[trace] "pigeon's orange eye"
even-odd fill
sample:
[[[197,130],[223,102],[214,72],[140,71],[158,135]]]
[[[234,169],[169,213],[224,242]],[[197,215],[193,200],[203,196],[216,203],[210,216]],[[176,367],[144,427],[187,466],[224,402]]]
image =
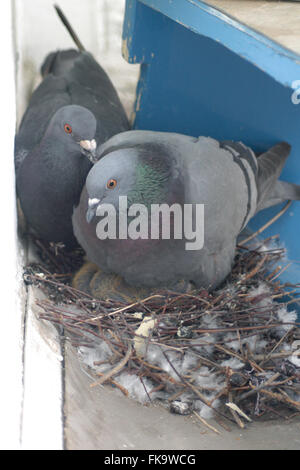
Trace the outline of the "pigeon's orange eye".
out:
[[[64,125],[64,129],[66,133],[71,134],[72,132],[72,127],[68,124],[67,123]]]
[[[107,184],[107,188],[110,189],[114,189],[116,187],[117,183],[118,182],[114,179],[109,179],[111,180],[108,180]]]

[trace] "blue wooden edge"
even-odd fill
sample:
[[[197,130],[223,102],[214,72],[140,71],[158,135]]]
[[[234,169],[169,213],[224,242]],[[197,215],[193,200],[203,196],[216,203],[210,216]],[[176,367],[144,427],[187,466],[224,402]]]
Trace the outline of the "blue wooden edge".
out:
[[[300,56],[268,38],[264,35],[250,28],[217,9],[201,1],[195,0],[137,0],[141,3],[159,12],[192,31],[215,40],[240,56],[247,60],[285,86],[292,87],[292,82],[300,78]],[[136,8],[136,0],[127,0],[126,7],[123,32],[124,48],[123,46],[123,56],[130,62],[139,63],[151,60],[144,51],[139,55],[132,50],[133,42],[130,36],[132,16],[132,9]]]
[[[130,63],[141,63],[141,73],[136,95],[134,128],[185,133],[189,135],[209,135],[221,140],[228,139],[241,140],[260,153],[282,139],[292,144],[292,153],[283,172],[282,178],[299,184],[300,126],[300,108],[292,100],[292,82],[300,78],[300,57],[255,31],[239,23],[204,3],[191,0],[127,0],[123,31],[123,56]],[[265,232],[263,238],[280,233],[280,241],[287,249],[287,258],[284,263],[292,262],[292,266],[280,276],[283,282],[299,283],[300,274],[300,255],[299,234],[300,204],[295,202],[290,210]],[[276,207],[260,212],[251,222],[251,228],[256,231],[280,210]],[[227,73],[223,74],[222,66],[226,68]]]

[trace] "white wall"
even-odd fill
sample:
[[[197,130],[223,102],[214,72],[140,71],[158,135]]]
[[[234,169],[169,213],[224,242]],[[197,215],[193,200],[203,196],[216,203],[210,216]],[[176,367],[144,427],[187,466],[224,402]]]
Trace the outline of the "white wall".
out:
[[[112,80],[129,115],[130,114],[135,94],[135,90],[139,69],[138,65],[128,64],[121,55],[121,38],[125,0],[57,0],[57,4],[62,8],[74,29],[77,33],[86,49],[90,51],[107,72]],[[54,0],[15,0],[17,37],[16,37],[19,57],[17,97],[18,105],[18,119],[23,114],[30,93],[37,79],[39,68],[45,57],[51,51],[64,48],[76,47],[57,15],[53,7]]]
[[[0,359],[1,382],[0,389],[0,449],[12,449],[18,447],[22,393],[22,324],[17,293],[16,220],[14,181],[13,147],[15,127],[15,96],[11,6],[8,0],[1,3],[1,18],[3,22],[0,29],[0,54],[2,65],[1,69],[0,96],[1,108],[0,117],[1,139],[1,159],[2,165],[0,173],[0,208],[1,220],[0,243],[1,254],[0,273]]]
[[[16,123],[20,122],[33,89],[39,81],[39,68],[46,55],[53,50],[75,47],[65,28],[60,21],[53,7],[54,0],[5,0],[2,4],[0,38],[0,56],[3,64],[0,89],[1,109],[0,118],[4,135],[1,146],[3,167],[0,173],[0,208],[2,219],[0,238],[1,253],[0,288],[1,299],[0,356],[1,383],[0,390],[0,449],[63,449],[63,386],[62,359],[59,340],[55,329],[49,323],[38,320],[36,315],[34,293],[31,287],[27,292],[22,281],[23,265],[28,256],[27,249],[17,240],[16,231],[15,189],[13,155],[13,145]],[[114,83],[129,116],[134,102],[139,66],[127,64],[121,55],[121,37],[125,0],[57,0],[83,43],[105,69]],[[13,38],[16,48],[15,64],[13,52]],[[16,95],[14,79],[16,71]]]

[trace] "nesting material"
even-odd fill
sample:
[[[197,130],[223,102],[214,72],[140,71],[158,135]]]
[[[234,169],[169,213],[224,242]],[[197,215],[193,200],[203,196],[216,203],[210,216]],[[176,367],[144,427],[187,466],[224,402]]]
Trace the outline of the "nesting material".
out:
[[[284,284],[279,280],[280,272],[285,268],[278,265],[284,261],[285,250],[273,242],[276,237],[272,237],[272,245],[267,239],[254,248],[238,247],[234,266],[231,275],[219,289],[213,292],[198,290],[184,294],[170,291],[163,291],[133,305],[113,300],[99,300],[70,286],[73,274],[83,261],[83,253],[79,250],[74,254],[65,253],[61,247],[46,245],[39,240],[35,240],[42,262],[27,267],[24,276],[25,282],[36,286],[46,293],[46,300],[37,300],[41,317],[64,327],[64,332],[78,349],[81,359],[95,371],[95,387],[105,382],[119,389],[122,393],[135,399],[144,404],[158,400],[172,412],[184,415],[192,414],[204,420],[214,415],[223,422],[229,420],[241,427],[249,426],[253,420],[280,417],[286,420],[300,414],[300,333],[296,310],[292,310],[299,301],[298,287]]]

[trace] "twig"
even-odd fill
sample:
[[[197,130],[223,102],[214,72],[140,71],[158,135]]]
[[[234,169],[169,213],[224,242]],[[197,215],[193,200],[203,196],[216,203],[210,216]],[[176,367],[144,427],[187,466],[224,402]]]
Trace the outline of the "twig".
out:
[[[257,386],[252,388],[253,389],[241,395],[242,396],[237,397],[236,402],[238,403],[243,400],[256,393],[262,389],[272,384],[280,375],[280,373],[276,373],[266,381],[261,384]]]
[[[291,399],[287,396],[286,396],[281,393],[277,393],[269,391],[270,390],[261,389],[260,392],[271,397],[272,398],[278,401],[286,403],[294,407],[299,411],[300,411],[300,402],[297,402]]]
[[[132,347],[133,346],[129,345],[127,352],[123,359],[112,369],[108,372],[103,375],[101,379],[91,384],[90,383],[90,387],[95,387],[93,386],[101,385],[109,379],[114,375],[116,375],[125,365],[128,361],[132,353]]]
[[[275,280],[285,272],[292,264],[293,263],[288,263],[285,267],[280,270],[276,275],[269,280],[270,282],[274,282],[274,280]]]
[[[128,390],[116,381],[111,378],[110,378],[106,380],[108,381],[115,386],[120,389],[121,392],[126,396],[130,395],[129,394]],[[104,376],[105,374],[98,371],[95,373],[100,376]],[[95,384],[91,384],[92,386]]]
[[[246,275],[242,278],[241,282],[244,283],[251,278],[255,276],[254,275],[258,273],[258,272],[268,259],[268,255],[265,255],[251,271]]]
[[[221,434],[219,430],[218,430],[213,426],[210,424],[195,411],[193,411],[193,413],[201,422],[203,424],[211,430],[220,435]]]
[[[230,407],[229,409],[235,421],[240,428],[243,429],[245,426],[243,422],[239,417],[236,411]],[[232,400],[232,394],[233,393],[229,392],[229,397],[230,403]]]
[[[266,355],[265,359],[261,361],[260,366],[270,358],[272,354],[286,338],[291,333],[292,329],[286,332],[275,345],[270,352]]]
[[[290,351],[283,351],[279,353],[268,354],[268,360],[273,359],[283,358],[288,357],[292,355],[296,356],[300,356],[300,351],[294,351],[296,352]],[[254,357],[253,358],[257,360],[262,360],[262,364],[263,363],[267,362],[266,357],[266,355],[262,354],[256,354],[252,356]]]
[[[176,369],[172,363],[170,361],[166,353],[163,350],[163,353],[171,367],[178,376],[182,382],[190,388],[198,397],[203,403],[212,409],[218,414],[219,414],[227,419],[232,420],[215,408],[212,407],[211,402],[208,401],[205,397],[196,387],[186,380],[184,378]]]
[[[252,420],[238,407],[235,403],[231,402],[227,402],[225,405],[237,413],[248,421],[251,422]]]
[[[292,201],[288,201],[284,207],[272,218],[265,224],[262,227],[252,234],[245,239],[240,242],[239,241],[239,246],[243,246],[244,245],[259,235],[277,220],[288,210],[292,203]]]
[[[216,417],[220,416],[241,427],[245,425],[236,410],[224,405],[225,401],[236,405],[243,398],[243,408],[251,403],[255,394],[259,396],[261,410],[265,413],[268,408],[271,412],[273,400],[283,403],[288,411],[292,405],[299,412],[300,403],[293,401],[285,391],[299,393],[300,381],[299,369],[285,358],[292,355],[299,356],[300,351],[280,350],[282,346],[291,348],[292,339],[297,339],[297,323],[278,321],[279,300],[285,297],[283,305],[300,302],[299,285],[283,283],[277,279],[289,266],[282,267],[275,266],[283,255],[284,249],[264,249],[263,253],[243,246],[237,253],[236,261],[228,284],[216,291],[197,290],[187,293],[162,290],[146,298],[127,304],[121,301],[97,299],[70,286],[72,266],[78,265],[78,257],[74,261],[60,249],[56,257],[52,248],[39,244],[46,267],[36,264],[29,267],[24,274],[24,280],[42,290],[50,299],[36,302],[41,311],[40,317],[62,326],[74,345],[92,347],[106,343],[113,355],[110,360],[112,369],[106,373],[96,372],[101,378],[91,386],[108,381],[118,387],[126,396],[129,392],[111,377],[125,370],[139,377],[149,399],[155,391],[163,389],[168,403],[186,393],[193,400],[199,400],[214,411]],[[169,364],[160,360],[160,355],[140,357],[130,347],[145,315],[155,319],[155,326],[145,341],[145,347],[160,347]],[[214,373],[218,384],[199,385],[197,379],[202,369],[207,370],[208,376]],[[255,336],[268,340],[266,345],[258,355],[251,343]],[[239,373],[235,368],[222,366],[224,359],[232,357],[241,361]],[[279,340],[272,337],[272,329],[291,325],[290,331],[278,330],[282,336]],[[263,281],[268,291],[258,295],[252,292]],[[153,384],[150,392],[146,389],[144,377],[150,379]],[[169,365],[177,375],[169,375]],[[181,359],[184,369],[176,365]],[[274,375],[266,381],[270,371]],[[217,398],[222,405],[215,406]],[[279,380],[277,375],[279,371],[282,375]],[[227,411],[223,415],[221,406]]]
[[[156,294],[139,301],[138,301],[126,306],[105,314],[95,317],[89,319],[89,322],[99,320],[103,318],[103,317],[116,315],[118,313],[124,312],[130,308],[134,307],[143,303],[151,299],[156,298],[163,298],[163,296],[161,295]]]

